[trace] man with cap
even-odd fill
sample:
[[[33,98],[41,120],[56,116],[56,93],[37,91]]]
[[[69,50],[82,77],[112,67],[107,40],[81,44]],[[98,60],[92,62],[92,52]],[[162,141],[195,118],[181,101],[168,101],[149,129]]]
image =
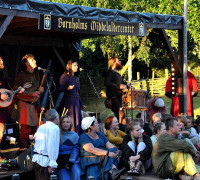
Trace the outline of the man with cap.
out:
[[[57,164],[56,159],[57,161],[59,151],[60,135],[60,131],[58,126],[59,122],[59,116],[58,112],[54,109],[49,109],[45,114],[46,120],[47,122],[39,127],[37,131],[34,136],[35,144],[34,149],[34,153],[32,161],[33,161],[36,179],[37,180],[49,180],[49,174],[54,172],[54,169],[57,168]]]
[[[157,98],[150,99],[148,103],[148,111],[146,112],[147,114],[146,120],[149,122],[151,121],[152,117],[155,113],[167,113],[167,110],[163,99],[161,98],[155,97]]]

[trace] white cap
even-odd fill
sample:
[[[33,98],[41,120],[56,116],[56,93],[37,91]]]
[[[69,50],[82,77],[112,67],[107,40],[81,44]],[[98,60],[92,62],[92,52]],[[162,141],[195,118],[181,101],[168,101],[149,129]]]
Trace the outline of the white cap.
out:
[[[95,117],[95,116],[91,117],[86,117],[82,119],[81,126],[83,130],[87,130],[91,125],[93,122],[93,120],[94,122],[96,118]]]
[[[164,107],[165,105],[164,101],[162,100],[164,99],[159,98],[155,101],[154,105],[157,107]]]

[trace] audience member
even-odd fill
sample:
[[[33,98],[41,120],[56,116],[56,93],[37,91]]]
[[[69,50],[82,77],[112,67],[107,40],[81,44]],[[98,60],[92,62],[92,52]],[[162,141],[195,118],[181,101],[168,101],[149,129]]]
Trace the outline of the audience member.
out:
[[[125,136],[124,135],[122,146],[121,144],[122,154],[122,159],[123,163],[127,170],[129,170],[128,173],[133,174],[145,174],[144,165],[147,170],[150,166],[149,159],[150,159],[152,151],[152,144],[150,139],[149,136],[141,134],[144,132],[139,122],[134,122],[134,120],[130,128],[130,133]]]
[[[57,163],[56,161],[58,157],[59,149],[60,135],[60,131],[58,126],[59,122],[59,116],[56,110],[54,109],[49,109],[45,114],[45,115],[47,122],[39,127],[37,131],[34,136],[35,143],[34,148],[34,152],[33,159],[32,159],[35,172],[36,180],[49,180],[49,175],[54,172],[55,168],[57,168]]]
[[[99,131],[103,133],[105,136],[106,134],[105,123],[100,123],[99,126]]]
[[[119,124],[117,118],[114,116],[108,116],[105,121],[106,135],[106,136],[110,142],[118,147],[122,144],[123,140],[123,137],[127,134],[119,130]]]
[[[179,135],[179,138],[187,138],[189,136],[190,132],[187,130],[185,130],[185,128],[187,125],[187,120],[185,116],[178,116],[177,118],[181,128],[181,131]]]
[[[161,113],[155,113],[152,117],[152,125],[155,126],[156,124],[161,122],[162,118],[162,117]]]
[[[153,134],[150,138],[152,142],[153,147],[154,146],[160,136],[166,133],[166,127],[164,123],[160,122],[160,123],[155,124],[154,129],[154,136]]]
[[[60,122],[61,140],[61,144],[59,150],[59,155],[57,160],[59,173],[59,178],[60,180],[69,179],[80,180],[80,171],[79,162],[80,161],[79,154],[79,150],[78,141],[79,137],[77,133],[73,131],[71,131],[73,125],[70,116],[66,115],[61,118]]]
[[[167,119],[172,118],[172,115],[168,113],[164,112],[162,114],[161,112],[162,119],[160,120],[164,123],[165,123]]]
[[[186,116],[187,122],[186,129],[185,127],[186,131],[189,131],[190,133],[188,137],[193,143],[195,146],[199,146],[200,136],[197,132],[195,128],[193,127],[194,125],[194,120],[192,116]]]
[[[112,178],[113,179],[117,179],[124,169],[120,170],[117,169],[118,162],[117,158],[119,154],[118,149],[114,145],[110,143],[103,133],[99,132],[99,125],[95,117],[87,117],[82,120],[82,129],[86,131],[85,133],[81,134],[80,139],[79,137],[80,155],[81,159],[80,157],[81,174],[83,178],[87,179],[89,176],[94,178],[95,180],[108,179],[109,172]]]
[[[177,118],[171,118],[166,120],[166,130],[167,130],[166,134],[160,136],[154,146],[152,155],[153,165],[158,174],[159,177],[164,178],[169,178],[173,177],[177,175],[180,179],[185,179],[186,174],[187,175],[191,177],[194,177],[195,180],[200,179],[200,175],[198,173],[193,160],[192,157],[193,156],[197,155],[193,148],[190,144],[179,139],[178,138],[179,133],[180,135],[181,130],[180,125],[178,122]]]
[[[149,127],[151,130],[153,135],[154,130],[154,126],[158,123],[160,123],[162,118],[161,113],[155,113],[152,117],[151,121],[149,123]]]
[[[161,98],[152,98],[154,99],[150,99],[148,103],[148,110],[146,111],[147,115],[146,118],[147,122],[150,122],[152,120],[152,116],[156,113],[167,113],[167,109],[165,105],[164,100]]]

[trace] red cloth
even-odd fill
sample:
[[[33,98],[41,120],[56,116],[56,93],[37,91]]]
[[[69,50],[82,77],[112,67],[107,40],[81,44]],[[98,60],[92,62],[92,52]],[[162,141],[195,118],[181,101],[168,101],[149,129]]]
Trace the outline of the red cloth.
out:
[[[159,98],[152,98],[154,99],[150,99],[148,102],[148,109],[150,110],[147,111],[147,115],[146,119],[149,121],[150,120],[152,120],[152,116],[156,113],[167,113],[167,110],[165,105],[162,109],[158,110],[154,105],[155,101]]]
[[[192,94],[191,94],[193,90],[196,93],[198,93],[198,83],[196,79],[192,73],[188,71],[187,76],[187,100],[188,114],[189,116],[193,116],[193,107]],[[176,95],[172,97],[172,102],[171,113],[173,117],[175,117],[179,116],[179,100],[178,95]],[[170,93],[172,91],[171,82],[171,75],[170,78],[167,80],[165,89],[165,93]],[[176,88],[176,94],[178,94],[178,88]]]

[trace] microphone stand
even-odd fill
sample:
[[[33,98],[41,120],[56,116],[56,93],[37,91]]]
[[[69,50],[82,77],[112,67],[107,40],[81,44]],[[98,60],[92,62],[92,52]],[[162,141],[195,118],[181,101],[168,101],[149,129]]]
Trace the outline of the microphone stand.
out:
[[[92,85],[94,91],[96,95],[96,119],[98,119],[97,106],[98,106],[97,103],[97,99],[100,99],[100,96],[95,87],[90,77],[88,72],[87,71],[87,75],[91,85]]]

